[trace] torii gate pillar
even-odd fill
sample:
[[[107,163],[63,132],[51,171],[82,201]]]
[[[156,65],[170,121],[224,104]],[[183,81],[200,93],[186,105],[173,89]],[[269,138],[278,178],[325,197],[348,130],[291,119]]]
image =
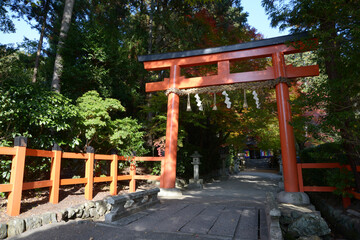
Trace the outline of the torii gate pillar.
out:
[[[275,89],[276,91],[277,107],[279,123],[281,150],[283,165],[284,182],[285,192],[299,192],[299,187],[297,169],[296,154],[294,134],[293,128],[290,124],[291,120],[291,112],[289,100],[289,91],[287,83],[281,82],[277,84]],[[286,78],[285,62],[283,53],[277,52],[272,55],[274,75],[276,79],[281,78]]]
[[[167,114],[166,137],[165,154],[164,171],[163,169],[162,180],[164,180],[160,182],[160,188],[167,189],[175,189],[176,173],[177,146],[178,136],[178,131],[179,109],[179,95],[171,91],[168,95]],[[176,88],[175,84],[177,80],[180,76],[180,66],[175,65],[170,68],[170,75],[169,88]]]

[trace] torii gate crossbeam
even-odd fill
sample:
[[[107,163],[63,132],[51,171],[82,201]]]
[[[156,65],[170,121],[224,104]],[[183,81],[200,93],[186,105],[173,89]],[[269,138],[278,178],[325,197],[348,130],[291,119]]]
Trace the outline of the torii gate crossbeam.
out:
[[[160,82],[156,82],[146,83],[146,92],[164,91],[170,89],[181,89],[196,88],[248,82],[256,82],[260,81],[288,79],[302,77],[315,76],[319,75],[319,69],[318,65],[295,67],[285,64],[284,54],[290,54],[304,51],[304,45],[299,41],[308,34],[304,33],[299,34],[255,41],[228,46],[172,53],[158,54],[143,56],[139,56],[138,60],[144,63],[144,68],[148,70],[157,70],[170,69],[170,77]],[[295,143],[293,129],[289,123],[291,119],[288,84],[283,81],[279,81],[275,86],[278,112],[281,146],[283,165],[285,192],[299,192],[299,188],[297,175]],[[175,92],[171,91],[168,96],[165,160],[162,170],[162,174],[160,187],[167,189],[175,188],[178,127],[179,107],[179,95]],[[272,57],[272,66],[262,71],[256,71],[236,73],[230,73],[230,61],[249,59],[263,58],[266,57]],[[209,76],[186,78],[180,74],[181,68],[192,66],[206,65],[208,64],[217,64],[218,68],[218,74]],[[296,41],[300,48],[295,48],[287,43]],[[305,50],[308,51],[317,46],[317,40],[313,40],[314,46]]]

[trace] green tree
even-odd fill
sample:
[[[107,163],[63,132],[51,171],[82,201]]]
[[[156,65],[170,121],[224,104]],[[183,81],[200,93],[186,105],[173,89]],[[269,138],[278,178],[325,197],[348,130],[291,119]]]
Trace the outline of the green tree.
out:
[[[142,138],[144,134],[141,130],[141,125],[134,119],[128,117],[120,119],[113,120],[112,115],[118,111],[125,111],[125,109],[118,100],[109,98],[102,99],[96,91],[89,91],[79,98],[78,97],[77,104],[81,119],[80,124],[81,131],[85,138],[86,146],[91,146],[100,151],[107,152],[113,148],[117,148],[120,152],[121,155],[126,155],[128,156],[132,154],[143,155],[146,151],[143,146],[143,142]]]
[[[77,110],[70,100],[61,95],[53,93],[47,89],[40,85],[33,85],[28,83],[23,85],[9,86],[4,85],[0,86],[1,96],[1,110],[0,114],[1,132],[1,141],[5,146],[12,142],[14,137],[19,135],[31,138],[31,147],[36,148],[45,149],[51,147],[55,141],[60,145],[67,145],[74,146],[78,144],[76,136],[76,125],[78,114]]]
[[[77,108],[71,102],[71,100],[55,92],[49,91],[48,87],[38,84],[32,84],[29,80],[32,74],[32,71],[30,67],[24,82],[20,82],[19,79],[15,79],[11,84],[1,81],[0,86],[0,146],[12,146],[13,140],[15,136],[24,136],[29,138],[28,145],[30,148],[41,149],[49,149],[55,142],[68,149],[73,149],[79,144],[77,122],[79,121]],[[49,158],[33,159],[35,158],[27,158],[26,165],[26,180],[29,181],[37,179],[50,171],[50,163]],[[1,156],[0,161],[0,171],[1,169],[0,184],[9,181],[11,168],[11,160],[5,156]],[[11,77],[19,76],[19,72],[16,71],[17,75]]]

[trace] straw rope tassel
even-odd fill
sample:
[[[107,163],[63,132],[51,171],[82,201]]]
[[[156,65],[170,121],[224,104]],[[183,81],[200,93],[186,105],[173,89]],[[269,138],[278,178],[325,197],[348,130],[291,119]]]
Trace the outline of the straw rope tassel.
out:
[[[248,107],[246,96],[246,91],[244,88],[244,99],[243,108],[245,109],[249,108]]]
[[[186,111],[192,111],[190,101],[190,95],[188,92],[187,96],[188,94],[187,101],[187,106]]]
[[[214,105],[212,109],[213,110],[217,111],[215,110],[217,110],[216,101],[216,93],[214,93]]]

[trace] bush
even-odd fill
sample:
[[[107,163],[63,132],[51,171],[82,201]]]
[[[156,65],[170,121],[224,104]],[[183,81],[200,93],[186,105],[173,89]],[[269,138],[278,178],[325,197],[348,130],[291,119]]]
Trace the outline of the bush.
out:
[[[0,146],[12,146],[13,140],[15,136],[24,136],[29,137],[29,148],[48,149],[56,142],[60,145],[68,145],[73,146],[78,143],[76,125],[78,119],[78,113],[76,108],[69,99],[57,93],[47,90],[43,86],[35,84],[25,84],[21,86],[0,85]],[[36,170],[43,170],[46,174],[50,169],[50,160],[45,158],[40,159],[28,158],[26,164],[25,170],[27,181],[37,179],[39,175]],[[5,156],[1,156],[0,162],[1,168],[0,184],[10,181],[11,160]]]
[[[120,119],[113,119],[116,112],[122,112],[126,110],[121,104],[119,100],[108,98],[103,99],[96,91],[89,91],[77,99],[77,106],[81,119],[79,123],[82,134],[81,136],[84,140],[86,146],[93,146],[95,149],[105,153],[112,148],[117,148],[120,154],[126,156],[131,156],[132,154],[140,156],[147,152],[143,146],[144,142],[143,140],[144,132],[141,131],[142,126],[134,119],[127,117]]]
[[[300,156],[301,162],[306,163],[330,163],[339,162],[343,164],[349,163],[346,155],[343,149],[341,144],[336,142],[332,142],[334,143],[327,143],[319,145],[318,146],[305,149],[300,153]]]
[[[112,148],[117,148],[120,154],[129,156],[132,154],[139,156],[147,152],[143,147],[143,137],[144,133],[141,130],[142,126],[134,119],[127,117],[113,120],[112,114],[117,111],[123,111],[125,110],[118,100],[108,98],[102,99],[96,91],[91,91],[80,97],[75,105],[67,98],[60,94],[47,90],[43,85],[27,83],[21,86],[0,85],[0,146],[12,146],[13,140],[15,136],[22,136],[29,137],[28,144],[28,148],[43,149],[50,149],[55,142],[62,146],[64,150],[73,151],[82,144],[91,145],[99,152],[106,153]],[[28,157],[25,166],[25,180],[30,181],[48,178],[50,169],[51,162],[49,158],[38,158]],[[0,184],[8,182],[10,177],[11,163],[11,158],[4,156],[0,156]],[[68,162],[64,160],[63,168],[67,167]],[[71,165],[72,169],[77,168],[77,166]],[[103,165],[103,160],[98,164]]]

